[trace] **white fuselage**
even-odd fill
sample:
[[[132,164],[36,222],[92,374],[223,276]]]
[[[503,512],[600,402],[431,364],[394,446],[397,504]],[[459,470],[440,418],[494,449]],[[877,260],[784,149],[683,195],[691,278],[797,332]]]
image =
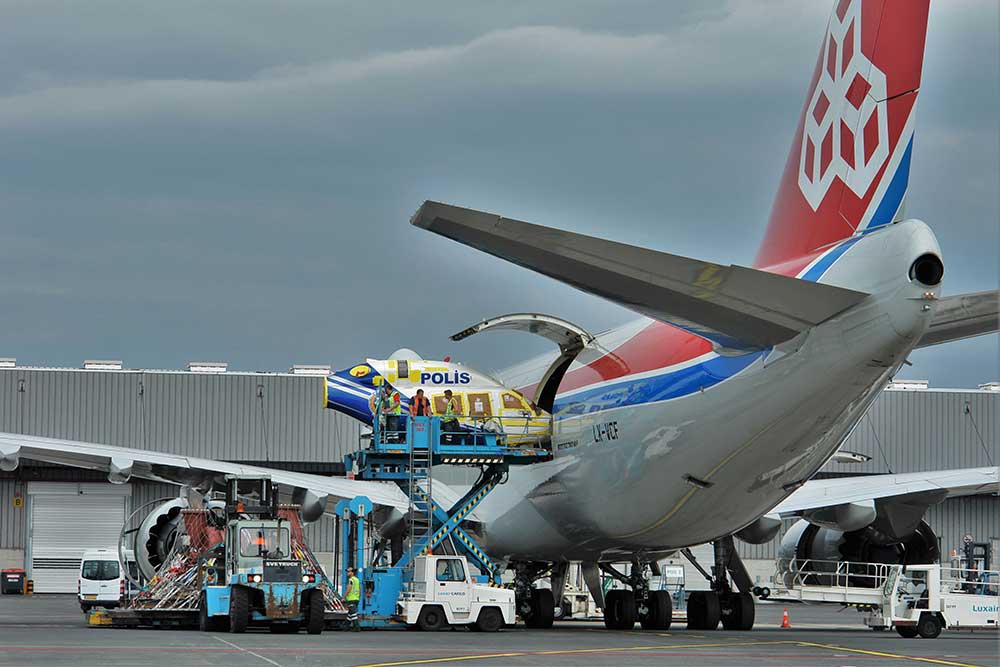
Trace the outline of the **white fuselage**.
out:
[[[540,560],[606,560],[627,554],[664,552],[729,535],[768,512],[823,465],[905,359],[930,322],[940,287],[929,288],[911,280],[908,273],[913,260],[925,253],[941,254],[934,235],[923,222],[908,219],[867,235],[853,243],[824,273],[819,281],[871,294],[857,305],[775,348],[733,358],[712,353],[652,373],[663,382],[706,360],[740,370],[707,387],[689,387],[663,400],[623,400],[652,374],[626,376],[559,395],[556,401],[552,461],[511,470],[509,480],[492,493],[477,510],[487,551],[501,558]],[[577,394],[590,397],[580,413],[568,408]],[[541,358],[536,365],[540,376],[548,361]]]

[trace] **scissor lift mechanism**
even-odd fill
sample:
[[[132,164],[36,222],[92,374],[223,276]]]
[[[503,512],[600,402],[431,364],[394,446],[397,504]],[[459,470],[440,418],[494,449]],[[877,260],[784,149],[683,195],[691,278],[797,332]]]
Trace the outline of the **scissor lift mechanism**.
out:
[[[440,417],[408,417],[405,431],[399,431],[398,442],[388,441],[392,436],[377,421],[374,427],[371,446],[346,457],[345,462],[348,470],[356,469],[356,479],[394,481],[409,498],[411,507],[417,504],[429,505],[432,523],[428,532],[407,549],[401,559],[392,567],[405,568],[419,555],[430,554],[451,536],[453,544],[472,562],[476,564],[495,584],[499,584],[502,572],[460,525],[469,515],[503,479],[510,466],[530,464],[551,459],[551,452],[545,449],[507,446],[504,434],[477,430],[464,430],[461,436],[467,444],[456,444],[448,441],[448,434],[442,434],[442,423]],[[415,457],[429,468],[440,464],[480,466],[483,474],[463,497],[447,510],[434,501],[429,491],[416,482],[413,468]],[[341,510],[348,509],[357,517],[357,508],[367,513],[362,503],[358,508],[342,501],[343,507],[338,505],[338,516],[345,517]],[[348,530],[347,522],[343,522],[342,530]]]

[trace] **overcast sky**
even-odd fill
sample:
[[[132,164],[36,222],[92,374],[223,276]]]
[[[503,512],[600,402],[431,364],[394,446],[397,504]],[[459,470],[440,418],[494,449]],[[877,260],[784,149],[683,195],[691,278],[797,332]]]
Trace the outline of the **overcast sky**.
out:
[[[410,226],[407,218],[428,197],[689,256],[748,265],[760,240],[833,0],[614,2],[575,0],[486,3],[460,2],[46,2],[0,2],[0,307],[3,313],[0,356],[16,356],[21,364],[79,366],[85,358],[121,358],[129,367],[180,368],[189,360],[226,360],[234,370],[285,370],[293,363],[330,363],[339,368],[407,346],[432,359],[448,355],[489,371],[547,348],[527,335],[492,333],[453,345],[446,336],[486,316],[519,311],[551,312],[596,331],[628,320],[630,312]],[[932,7],[907,212],[930,223],[943,246],[948,294],[997,287],[1000,150],[997,0],[947,0]],[[997,335],[915,353],[904,377],[930,379],[935,386],[969,386],[1000,378]]]

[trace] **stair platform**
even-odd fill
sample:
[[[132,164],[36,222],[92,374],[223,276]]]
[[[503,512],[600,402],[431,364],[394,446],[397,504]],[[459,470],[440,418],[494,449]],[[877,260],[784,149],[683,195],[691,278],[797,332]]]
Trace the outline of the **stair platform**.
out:
[[[375,425],[370,446],[346,457],[345,464],[348,471],[354,471],[355,478],[366,480],[409,481],[411,456],[420,456],[430,465],[527,465],[549,460],[553,457],[550,450],[541,446],[508,446],[506,433],[464,426],[461,431],[443,432],[441,417],[406,417],[405,430],[389,432]],[[490,424],[499,423],[494,420]]]

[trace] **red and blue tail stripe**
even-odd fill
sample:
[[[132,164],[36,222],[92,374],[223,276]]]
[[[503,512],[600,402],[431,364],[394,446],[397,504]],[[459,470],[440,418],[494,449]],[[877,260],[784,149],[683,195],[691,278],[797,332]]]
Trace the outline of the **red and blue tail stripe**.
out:
[[[836,247],[851,236],[888,225],[901,215],[908,181],[913,142],[914,110],[919,89],[929,6],[929,0],[839,0],[830,18],[815,71],[778,190],[765,237],[754,266],[789,275],[798,275],[802,268],[815,261],[818,250]],[[811,267],[806,279],[816,279]]]
[[[915,106],[919,89],[930,0],[837,0],[830,18],[763,241],[753,266],[809,281],[819,281],[842,256],[866,234],[882,228],[902,216],[912,156]],[[764,352],[724,358],[713,353],[709,341],[661,322],[650,322],[624,339],[615,341],[607,354],[573,365],[561,384],[556,406],[564,415],[681,397],[724,380],[750,367]]]

